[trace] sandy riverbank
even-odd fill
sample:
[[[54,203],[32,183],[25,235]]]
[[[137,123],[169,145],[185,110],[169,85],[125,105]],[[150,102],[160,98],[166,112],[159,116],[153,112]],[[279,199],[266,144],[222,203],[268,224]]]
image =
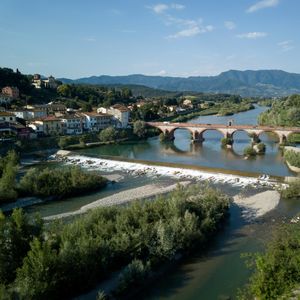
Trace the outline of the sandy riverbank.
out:
[[[273,191],[267,191],[260,193],[254,195],[249,197],[244,197],[240,194],[233,197],[233,201],[242,209],[242,216],[247,220],[252,220],[261,217],[270,211],[276,208],[279,203],[280,199],[280,192],[271,190]]]
[[[63,218],[77,215],[85,213],[89,210],[99,207],[116,205],[125,204],[125,203],[139,199],[143,199],[153,197],[162,194],[170,192],[176,188],[177,184],[170,185],[168,186],[164,186],[156,184],[150,184],[139,187],[123,191],[101,199],[95,201],[83,206],[79,209],[75,211],[55,215],[43,218],[46,220],[50,220],[59,219]],[[191,183],[189,181],[183,181],[179,184],[185,186]]]

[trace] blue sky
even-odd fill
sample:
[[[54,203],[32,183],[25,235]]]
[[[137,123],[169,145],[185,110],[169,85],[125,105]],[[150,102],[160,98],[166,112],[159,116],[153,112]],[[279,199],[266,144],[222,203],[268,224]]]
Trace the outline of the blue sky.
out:
[[[171,76],[215,75],[230,69],[244,70],[249,69],[281,69],[291,72],[300,73],[299,44],[300,12],[300,0],[200,0],[178,1],[106,0],[0,0],[1,17],[0,22],[0,67],[18,68],[25,73],[38,73],[60,77],[78,78],[85,76],[106,74],[113,75],[141,74]]]

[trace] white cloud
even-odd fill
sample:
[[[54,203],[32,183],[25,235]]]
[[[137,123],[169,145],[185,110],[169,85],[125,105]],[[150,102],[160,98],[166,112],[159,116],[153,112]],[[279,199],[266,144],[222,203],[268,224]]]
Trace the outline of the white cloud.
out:
[[[162,76],[163,76],[167,75],[167,71],[166,70],[163,70],[159,71],[157,75]]]
[[[153,7],[150,7],[155,13],[160,14],[169,9],[169,6],[165,4],[156,4],[158,5],[154,5]]]
[[[236,24],[234,22],[230,21],[225,21],[224,23],[225,27],[229,30],[232,30],[236,28]]]
[[[281,49],[281,50],[285,52],[294,49],[293,41],[291,40],[287,40],[285,41],[280,42],[277,44]]]
[[[201,34],[209,32],[213,30],[214,29],[212,25],[203,26],[200,24],[194,24],[193,26],[189,26],[188,28],[180,30],[174,34],[168,36],[167,38],[170,39],[174,39],[188,37],[192,37]]]
[[[172,3],[169,5],[162,3],[160,3],[153,6],[148,6],[146,7],[152,10],[157,14],[162,14],[166,12],[168,10],[182,10],[186,7],[184,5],[176,3]]]
[[[252,39],[256,39],[266,37],[268,34],[265,32],[247,32],[249,33],[238,34],[237,37],[239,38]]]
[[[277,6],[279,4],[279,0],[261,0],[248,8],[247,11],[248,13],[252,13],[257,11],[261,9],[273,7]]]
[[[167,39],[174,39],[186,37],[192,37],[204,33],[212,31],[215,28],[211,25],[203,25],[203,19],[192,20],[194,19],[184,19],[173,16],[169,11],[176,10],[181,10],[185,8],[185,6],[181,4],[176,3],[172,3],[168,5],[161,3],[153,6],[147,7],[157,14],[160,15],[167,26],[172,26],[177,28],[177,32],[168,36],[167,35]]]

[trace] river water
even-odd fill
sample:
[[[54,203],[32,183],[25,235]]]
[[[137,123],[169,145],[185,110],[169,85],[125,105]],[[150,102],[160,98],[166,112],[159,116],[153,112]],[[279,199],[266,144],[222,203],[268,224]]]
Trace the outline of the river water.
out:
[[[161,143],[158,137],[151,138],[146,141],[124,143],[124,144],[102,146],[97,148],[93,148],[81,150],[79,152],[86,155],[101,156],[105,155],[123,157],[132,159],[136,159],[174,163],[178,163],[223,169],[235,170],[281,176],[285,176],[296,175],[290,171],[284,162],[281,151],[279,150],[276,135],[268,133],[261,133],[260,138],[266,145],[266,154],[258,156],[253,159],[245,160],[243,156],[243,149],[249,145],[251,141],[246,132],[240,130],[234,134],[233,150],[223,149],[220,142],[222,134],[214,130],[205,131],[204,135],[205,141],[202,143],[191,143],[190,133],[184,129],[179,129],[175,131],[175,139],[173,142]],[[229,120],[233,119],[235,124],[243,124],[252,125],[257,124],[257,116],[268,108],[257,106],[255,109],[230,116],[221,117],[215,116],[205,116],[196,118],[190,121],[194,123],[217,124],[227,124]]]
[[[212,240],[212,244],[204,255],[194,254],[176,266],[161,279],[156,282],[137,298],[151,300],[157,299],[190,300],[236,299],[237,292],[247,281],[251,272],[245,265],[245,261],[241,257],[242,253],[262,250],[266,241],[270,238],[273,228],[295,215],[299,210],[299,204],[295,201],[281,201],[279,207],[259,220],[249,223],[242,219],[240,209],[232,204],[230,211],[230,219],[218,236]],[[260,138],[267,146],[266,154],[250,160],[243,160],[243,149],[250,144],[250,140],[245,132],[237,132],[234,136],[234,145],[232,150],[225,150],[220,147],[221,134],[216,131],[207,131],[204,135],[205,141],[201,144],[191,144],[190,133],[185,130],[176,130],[174,143],[160,143],[158,137],[151,138],[146,141],[106,146],[78,151],[84,155],[101,156],[106,155],[153,161],[157,161],[195,165],[209,167],[260,173],[283,176],[295,175],[287,167],[278,148],[277,137],[271,134],[261,134]],[[235,124],[257,124],[257,116],[268,108],[258,106],[253,110],[226,117],[208,116],[195,118],[190,122],[197,123],[225,124],[233,118]],[[233,188],[218,187],[231,196],[241,191]],[[243,192],[252,194],[258,191],[251,190]]]
[[[247,281],[251,272],[245,267],[245,262],[241,257],[242,253],[262,250],[265,242],[270,238],[273,228],[295,215],[300,209],[298,201],[281,201],[278,208],[256,221],[249,223],[242,219],[240,209],[235,205],[231,205],[230,212],[230,218],[216,238],[212,239],[211,245],[204,255],[196,252],[182,261],[160,279],[152,284],[152,286],[137,298],[151,300],[157,299],[192,300],[235,299],[238,288],[242,287]],[[175,139],[172,143],[162,144],[157,137],[151,138],[146,141],[116,145],[110,145],[77,151],[81,154],[95,156],[101,156],[106,155],[153,161],[159,161],[237,170],[283,176],[294,174],[288,170],[283,160],[274,136],[265,134],[260,137],[267,146],[267,153],[252,160],[244,160],[242,154],[244,148],[251,142],[246,133],[238,131],[234,136],[234,145],[233,150],[225,150],[220,147],[221,134],[215,131],[209,131],[204,134],[205,141],[201,144],[192,144],[187,130],[176,130]],[[175,182],[169,178],[159,178],[155,179],[144,176],[133,178],[123,173],[124,179],[97,193],[80,197],[72,198],[61,201],[50,202],[32,206],[25,210],[30,213],[40,212],[44,216],[75,210],[88,203],[120,191],[150,183],[165,181],[166,184]],[[257,117],[266,107],[256,107],[256,109],[228,117],[207,116],[197,118],[191,121],[195,123],[216,123],[225,124],[232,118],[236,124],[256,124]],[[241,192],[252,194],[264,190],[251,188],[241,191],[240,188],[221,184],[215,186],[231,196]],[[96,290],[84,298],[86,300],[95,299]]]

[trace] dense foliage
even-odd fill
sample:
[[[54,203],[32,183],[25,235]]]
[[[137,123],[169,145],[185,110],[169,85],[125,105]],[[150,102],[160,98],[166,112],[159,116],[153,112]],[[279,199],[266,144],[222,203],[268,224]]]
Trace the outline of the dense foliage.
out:
[[[248,157],[253,157],[257,155],[257,153],[252,146],[249,146],[245,148],[243,152],[244,152],[244,155]]]
[[[6,156],[2,158],[0,156],[0,202],[11,201],[15,200],[17,198],[16,183],[16,178],[18,166],[18,162],[19,158],[18,157],[14,151],[9,151],[7,155]]]
[[[298,152],[291,150],[287,150],[285,151],[284,152],[284,157],[289,164],[295,167],[300,168],[300,152]]]
[[[77,167],[68,167],[52,169],[44,168],[46,169],[29,169],[21,179],[17,181],[18,161],[18,157],[14,151],[10,151],[6,156],[0,159],[0,202],[8,202],[16,200],[18,196],[30,196],[47,197],[52,196],[56,198],[62,198],[73,195],[78,195],[87,192],[102,188],[106,185],[106,180],[101,176],[93,172],[87,172]]]
[[[123,87],[119,90],[102,86],[76,85],[64,84],[59,86],[57,90],[59,96],[71,99],[76,99],[72,106],[81,106],[79,100],[84,101],[88,103],[92,106],[98,106],[102,105],[105,106],[109,106],[119,102],[125,103],[129,101],[132,96],[131,90],[126,87]]]
[[[231,102],[227,101],[221,104],[218,113],[218,115],[223,116],[229,115],[233,115],[233,114],[245,111],[252,109],[254,109],[254,107],[252,103],[246,100],[240,102],[234,103],[236,102]]]
[[[0,91],[3,87],[7,86],[11,86],[18,87],[21,93],[25,93],[26,94],[31,92],[33,88],[31,85],[30,77],[27,76],[20,73],[18,70],[15,73],[12,69],[6,68],[0,68]]]
[[[113,271],[118,270],[129,264],[120,278],[119,292],[123,291],[139,276],[145,276],[151,266],[153,270],[163,262],[174,259],[175,254],[188,250],[194,247],[200,248],[205,246],[209,237],[214,233],[227,213],[228,207],[227,197],[212,189],[198,186],[193,186],[189,188],[178,187],[176,191],[170,194],[152,201],[136,202],[127,206],[99,208],[71,222],[55,224],[44,229],[42,236],[38,234],[25,240],[26,247],[30,248],[19,269],[12,271],[17,273],[16,279],[11,285],[7,285],[5,281],[0,282],[2,293],[9,294],[13,292],[23,299],[64,299],[89,288],[109,275]],[[10,253],[2,252],[4,262]],[[1,271],[5,265],[0,264]],[[15,240],[11,240],[14,247]],[[0,238],[4,235],[2,231]]]
[[[0,284],[7,284],[14,281],[17,269],[22,266],[23,259],[26,255],[30,248],[30,243],[34,237],[40,239],[43,226],[41,219],[38,216],[31,219],[27,216],[19,208],[12,213],[11,217],[7,218],[6,219],[0,210]]]
[[[68,167],[52,169],[44,168],[46,169],[37,169],[33,168],[27,171],[24,177],[20,180],[19,189],[21,194],[26,195],[42,197],[47,197],[52,196],[62,198],[95,190],[104,187],[106,184],[106,180],[101,176],[93,172],[86,172],[78,167],[74,166],[72,167]]]
[[[269,244],[265,253],[257,254],[253,257],[252,266],[255,266],[255,271],[251,278],[248,286],[239,298],[247,300],[252,299],[298,299],[298,298],[291,298],[292,291],[299,288],[300,280],[300,224],[288,224],[280,227],[272,241]]]
[[[279,101],[274,101],[272,107],[263,113],[259,116],[258,121],[260,125],[288,126],[300,126],[300,95],[292,95],[284,98]]]
[[[300,181],[298,178],[296,181],[290,182],[287,188],[281,191],[281,194],[283,198],[288,199],[296,198],[300,198]]]

